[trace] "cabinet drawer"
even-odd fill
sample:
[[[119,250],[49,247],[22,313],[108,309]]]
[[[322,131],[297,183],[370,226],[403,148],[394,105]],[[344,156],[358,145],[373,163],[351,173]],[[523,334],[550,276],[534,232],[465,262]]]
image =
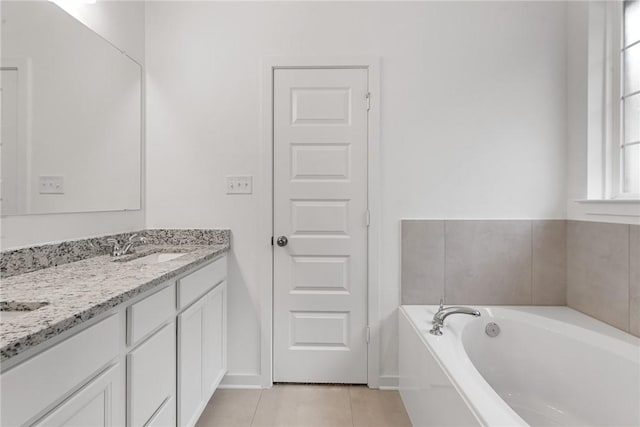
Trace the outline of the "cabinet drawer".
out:
[[[119,315],[113,315],[107,318],[4,373],[0,382],[2,398],[0,425],[7,426],[22,425],[79,386],[118,356],[124,339],[124,323]]]
[[[165,288],[129,307],[127,311],[128,334],[127,345],[133,346],[158,327],[175,313],[175,284]]]
[[[226,256],[224,256],[189,275],[184,277],[178,281],[178,296],[179,308],[182,309],[199,298],[226,278],[227,274]]]
[[[176,379],[175,371],[176,367],[176,324],[172,322],[158,331],[127,356],[128,369],[128,425],[134,427],[146,425],[152,417],[162,406],[166,401],[174,396]]]

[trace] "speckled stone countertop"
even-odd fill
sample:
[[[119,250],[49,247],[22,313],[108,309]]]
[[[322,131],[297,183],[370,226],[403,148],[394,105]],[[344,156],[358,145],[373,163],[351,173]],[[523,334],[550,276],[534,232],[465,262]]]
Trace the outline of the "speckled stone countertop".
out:
[[[114,261],[112,257],[104,255],[4,278],[0,286],[0,295],[5,310],[15,304],[15,309],[41,307],[15,316],[0,315],[0,361],[5,361],[39,344],[185,272],[228,251],[229,241],[221,244],[195,245],[145,245],[136,249],[137,256],[157,252],[186,252],[183,256],[156,264],[145,265]]]

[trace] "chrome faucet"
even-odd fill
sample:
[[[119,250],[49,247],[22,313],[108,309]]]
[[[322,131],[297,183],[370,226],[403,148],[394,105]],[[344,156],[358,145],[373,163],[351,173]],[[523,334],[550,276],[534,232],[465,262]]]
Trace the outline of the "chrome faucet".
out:
[[[145,238],[140,236],[137,234],[132,234],[122,248],[119,243],[116,239],[112,238],[107,239],[107,243],[112,245],[111,255],[115,257],[126,255],[132,252],[135,245],[145,243]]]
[[[453,314],[462,314],[471,315],[477,317],[481,316],[481,313],[477,310],[467,307],[453,306],[444,308],[443,301],[441,298],[439,309],[435,314],[432,321],[433,327],[429,332],[433,335],[440,336],[442,335],[442,328],[444,325],[444,320],[449,316]]]
[[[132,252],[133,247],[138,244],[141,244],[145,242],[145,238],[136,234],[132,234],[129,238],[122,249],[122,251],[121,255],[125,255]]]

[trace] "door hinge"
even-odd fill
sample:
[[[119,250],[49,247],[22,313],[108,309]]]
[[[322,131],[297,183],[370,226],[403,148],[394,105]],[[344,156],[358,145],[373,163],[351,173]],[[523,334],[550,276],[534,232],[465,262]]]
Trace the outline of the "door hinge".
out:
[[[371,333],[370,328],[368,325],[366,328],[366,343],[368,344],[370,343],[370,339]]]
[[[367,111],[370,111],[371,105],[371,94],[369,91],[365,96],[365,106]]]
[[[370,212],[368,209],[365,213],[365,223],[366,227],[368,227],[370,226],[371,218]]]

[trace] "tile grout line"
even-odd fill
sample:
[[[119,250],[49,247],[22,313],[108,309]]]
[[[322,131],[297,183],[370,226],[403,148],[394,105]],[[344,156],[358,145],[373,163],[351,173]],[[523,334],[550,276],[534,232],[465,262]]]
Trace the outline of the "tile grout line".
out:
[[[534,273],[534,225],[533,220],[530,220],[530,255],[531,259],[530,266],[530,291],[531,295],[530,304],[533,305],[535,300],[534,295],[534,277],[533,279]]]
[[[564,238],[565,244],[564,253],[565,257],[564,274],[564,284],[565,288],[564,293],[565,298],[564,305],[570,308],[569,301],[569,259],[570,261],[569,252],[569,231],[570,225],[569,220],[565,220]]]
[[[355,423],[353,415],[352,395],[351,391],[352,387],[350,386],[347,391],[348,392],[349,400],[349,406],[350,410],[351,422],[352,427],[355,427]]]
[[[443,219],[443,267],[442,265],[443,271],[443,296],[442,294],[443,303],[447,303],[446,297],[447,285],[447,234],[446,229],[447,221]]]
[[[631,280],[631,248],[631,225],[627,225],[628,254],[628,307],[627,332],[631,333],[631,289],[632,285]]]
[[[250,426],[252,426],[254,425],[255,417],[257,413],[257,410],[259,406],[262,396],[264,389],[262,389],[261,388],[259,397],[255,407],[253,413],[250,424]]]

